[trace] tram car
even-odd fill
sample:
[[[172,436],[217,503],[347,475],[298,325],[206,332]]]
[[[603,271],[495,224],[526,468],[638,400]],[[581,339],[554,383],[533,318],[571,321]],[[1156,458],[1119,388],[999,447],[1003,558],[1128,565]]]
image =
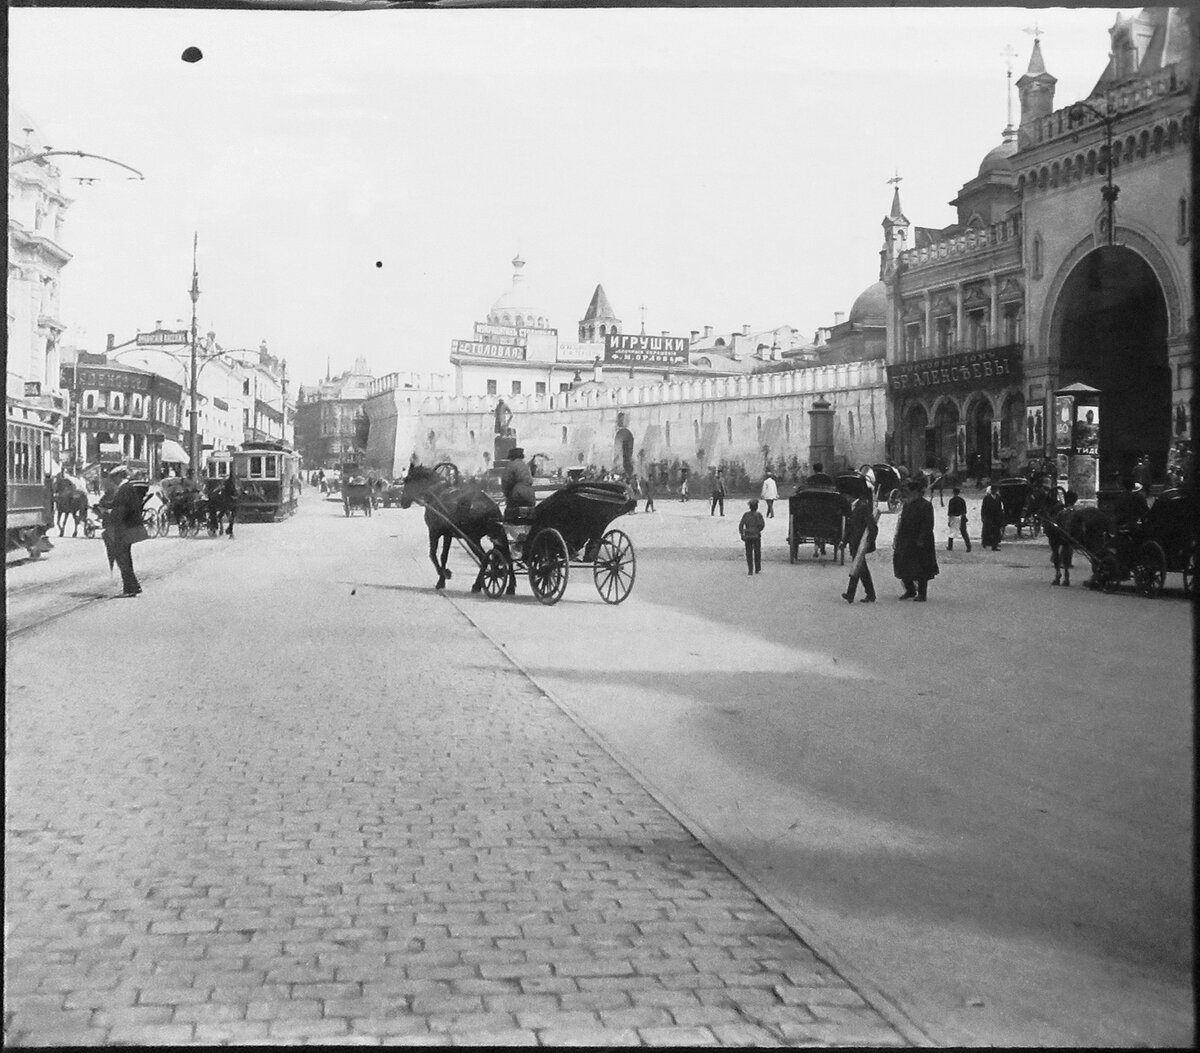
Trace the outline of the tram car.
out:
[[[53,547],[46,535],[53,520],[52,484],[50,478],[52,428],[39,423],[8,420],[6,437],[7,457],[6,496],[6,553],[25,547],[31,559],[36,559]]]
[[[238,520],[243,521],[253,518],[276,520],[292,515],[296,510],[300,485],[298,474],[299,457],[286,441],[267,441],[244,442],[230,457],[230,467],[238,481]],[[220,472],[222,460],[215,457],[209,460],[210,470]]]

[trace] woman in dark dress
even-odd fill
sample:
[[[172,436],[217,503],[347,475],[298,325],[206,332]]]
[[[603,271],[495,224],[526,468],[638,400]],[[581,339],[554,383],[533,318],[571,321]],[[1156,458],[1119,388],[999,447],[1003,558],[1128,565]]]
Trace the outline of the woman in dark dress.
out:
[[[934,513],[932,505],[924,497],[925,485],[919,477],[908,484],[909,495],[901,512],[893,544],[893,568],[895,576],[902,581],[905,591],[899,598],[925,602],[928,582],[939,573],[934,536]]]

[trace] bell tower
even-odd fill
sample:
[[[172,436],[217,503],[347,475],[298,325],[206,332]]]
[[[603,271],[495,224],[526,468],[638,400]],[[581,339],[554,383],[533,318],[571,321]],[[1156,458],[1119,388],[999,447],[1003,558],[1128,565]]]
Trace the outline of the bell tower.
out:
[[[1016,81],[1020,100],[1020,125],[1023,130],[1031,123],[1049,115],[1053,110],[1054,91],[1057,79],[1046,71],[1041,51],[1039,38],[1035,38],[1029,66],[1025,74]]]

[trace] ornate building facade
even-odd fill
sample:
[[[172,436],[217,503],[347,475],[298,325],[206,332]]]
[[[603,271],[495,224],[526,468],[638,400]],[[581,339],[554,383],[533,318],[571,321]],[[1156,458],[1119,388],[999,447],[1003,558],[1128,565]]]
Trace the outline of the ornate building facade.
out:
[[[984,474],[1014,470],[1025,458],[1051,456],[1053,392],[1077,381],[1101,390],[1100,466],[1102,481],[1112,483],[1146,452],[1161,473],[1173,439],[1191,436],[1192,379],[1189,355],[1194,323],[1190,268],[1192,91],[1188,13],[1182,9],[1148,8],[1135,17],[1116,16],[1108,65],[1088,98],[1055,108],[1055,85],[1036,39],[1027,71],[1016,83],[1020,100],[1019,126],[1009,121],[1002,138],[954,200],[959,222],[943,229],[913,228],[900,207],[898,189],[884,227],[881,273],[889,294],[887,355],[895,459],[918,466],[935,463],[967,468],[980,461]]]

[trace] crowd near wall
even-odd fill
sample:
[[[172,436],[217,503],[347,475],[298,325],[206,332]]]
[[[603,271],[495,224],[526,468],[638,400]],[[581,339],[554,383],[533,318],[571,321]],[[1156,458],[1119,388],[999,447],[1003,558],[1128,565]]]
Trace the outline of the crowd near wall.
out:
[[[751,479],[761,479],[766,463],[810,463],[810,410],[821,399],[833,410],[835,464],[826,468],[880,461],[886,452],[887,392],[883,362],[870,361],[738,377],[699,378],[636,388],[587,384],[559,394],[508,396],[503,400],[511,415],[512,439],[550,472],[579,466],[645,472],[651,464],[684,464],[702,474],[722,464],[738,464]],[[365,465],[391,477],[402,473],[413,458],[426,466],[451,460],[465,473],[481,473],[493,463],[498,396],[426,396],[398,389],[369,398],[365,408],[371,422]]]

